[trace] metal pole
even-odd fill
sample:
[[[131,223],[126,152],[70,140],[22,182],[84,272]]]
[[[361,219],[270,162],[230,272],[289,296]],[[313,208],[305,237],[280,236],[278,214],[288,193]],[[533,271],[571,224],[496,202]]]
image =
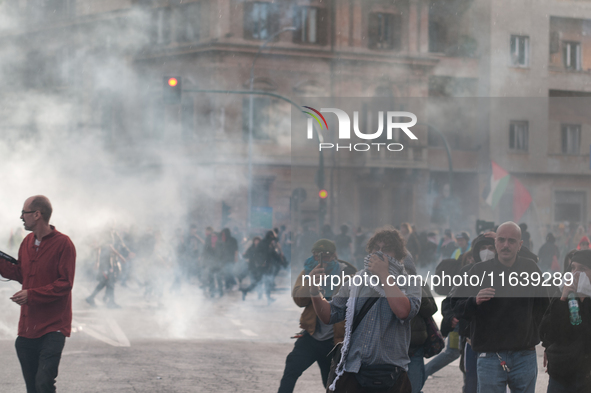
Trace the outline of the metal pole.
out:
[[[252,165],[253,131],[253,99],[254,69],[255,63],[263,48],[272,40],[280,34],[287,31],[293,31],[297,29],[294,27],[287,27],[270,36],[259,48],[253,59],[250,71],[249,90],[251,93],[249,96],[249,126],[248,149],[248,187],[247,218],[248,231],[249,235],[252,227],[251,217],[253,184],[252,177]]]

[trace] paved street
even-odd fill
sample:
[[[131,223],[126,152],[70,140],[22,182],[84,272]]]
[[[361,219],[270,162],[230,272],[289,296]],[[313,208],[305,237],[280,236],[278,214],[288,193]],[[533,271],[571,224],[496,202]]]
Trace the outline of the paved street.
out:
[[[74,323],[75,331],[66,343],[58,379],[58,391],[65,392],[276,392],[282,374],[285,358],[293,346],[290,336],[297,332],[300,309],[293,304],[285,285],[274,295],[277,300],[270,305],[253,293],[243,302],[235,291],[222,299],[208,300],[194,287],[185,287],[181,294],[173,296],[165,294],[162,306],[142,300],[140,289],[117,288],[118,301],[124,308],[112,311],[101,306],[101,293],[97,298],[98,308],[90,309],[83,300],[90,292],[94,283],[85,284],[80,280],[75,290]],[[0,376],[3,393],[24,393],[24,386],[14,348],[18,310],[7,298],[19,288],[13,283],[3,283],[0,287],[0,307],[3,311],[0,321]],[[423,392],[461,392],[461,376],[457,361],[426,382]],[[314,365],[300,378],[295,392],[323,392],[318,368]],[[540,374],[537,392],[546,392],[547,377]]]

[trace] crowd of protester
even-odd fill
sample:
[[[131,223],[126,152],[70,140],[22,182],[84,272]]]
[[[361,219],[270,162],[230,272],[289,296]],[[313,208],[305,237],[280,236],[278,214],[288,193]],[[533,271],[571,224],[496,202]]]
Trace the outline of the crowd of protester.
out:
[[[516,292],[514,288],[494,286],[492,281],[483,280],[478,286],[438,286],[435,291],[445,297],[441,305],[442,323],[436,328],[445,340],[438,343],[433,337],[433,315],[439,310],[428,285],[418,288],[399,288],[410,303],[398,302],[383,299],[378,312],[373,315],[369,299],[368,287],[364,285],[358,294],[349,283],[333,291],[322,285],[295,283],[293,297],[297,305],[304,308],[300,322],[303,329],[286,361],[284,373],[279,389],[280,393],[291,392],[299,376],[316,361],[320,367],[323,383],[328,392],[421,392],[426,379],[459,358],[464,381],[461,391],[465,393],[488,392],[535,392],[538,373],[536,346],[541,343],[544,350],[544,366],[549,374],[548,392],[591,392],[591,282],[591,252],[588,239],[582,226],[569,236],[558,226],[558,235],[549,232],[537,255],[526,224],[507,223],[472,237],[468,231],[453,232],[447,228],[439,240],[436,232],[417,232],[409,223],[377,231],[368,239],[360,227],[353,238],[348,235],[348,226],[342,226],[340,235],[334,235],[328,225],[321,228],[319,239],[306,249],[296,238],[296,248],[301,252],[297,259],[306,262],[300,275],[323,276],[370,273],[378,276],[383,283],[384,274],[414,274],[417,267],[436,267],[436,274],[463,275],[467,273],[480,277],[485,272],[511,272],[532,274],[573,272],[575,278],[570,285],[553,283],[548,287],[531,283]],[[572,323],[572,300],[576,294],[579,324]],[[388,268],[379,269],[375,267],[385,255],[389,261]],[[389,315],[402,326],[388,322],[372,322]],[[333,342],[341,344],[339,356],[334,355]],[[306,240],[315,238],[307,227],[303,232]],[[399,247],[388,247],[384,241],[387,237]],[[365,300],[363,307],[347,299]],[[366,314],[372,317],[366,325],[364,318]],[[397,345],[388,343],[396,337]],[[401,342],[406,353],[400,353]],[[425,364],[427,357],[434,357]]]
[[[389,302],[383,288],[366,289],[384,298],[377,311],[348,302],[355,290],[345,285],[330,289],[296,282],[293,292],[295,303],[304,309],[301,321],[302,330],[287,360],[279,392],[292,392],[299,376],[316,361],[320,365],[323,384],[332,391],[366,391],[367,375],[387,374],[397,382],[382,391],[419,393],[428,377],[459,358],[464,380],[463,393],[504,392],[507,386],[514,392],[535,392],[537,372],[534,347],[541,342],[544,348],[544,363],[550,376],[548,392],[591,392],[591,301],[591,254],[589,238],[584,227],[560,224],[547,234],[537,254],[526,224],[505,223],[499,228],[472,236],[469,231],[420,231],[409,223],[401,223],[398,227],[373,231],[358,227],[351,233],[349,226],[342,224],[335,235],[330,225],[323,225],[318,232],[304,225],[295,233],[285,226],[247,235],[239,228],[200,228],[194,224],[185,229],[179,227],[169,239],[160,231],[152,229],[105,230],[87,244],[86,271],[99,282],[85,301],[92,307],[97,307],[95,299],[104,289],[103,304],[110,308],[119,308],[116,298],[116,285],[138,287],[146,300],[160,302],[165,291],[180,292],[184,286],[199,287],[208,298],[222,297],[229,292],[240,292],[244,301],[252,292],[272,304],[277,276],[284,270],[301,271],[300,275],[352,275],[368,272],[383,278],[384,274],[412,274],[430,269],[436,274],[460,275],[498,269],[509,250],[516,252],[506,266],[518,272],[571,272],[577,276],[573,285],[538,287],[527,296],[516,298],[498,296],[502,292],[482,285],[478,288],[442,286],[436,288],[437,295],[444,296],[440,311],[428,286],[396,288],[408,301]],[[431,351],[433,316],[439,310],[443,317],[439,330],[446,342],[435,352]],[[568,321],[571,293],[576,294],[582,322],[575,326]],[[344,358],[331,360],[334,343],[343,342]],[[9,246],[20,243],[21,230],[10,235]],[[395,368],[388,368],[364,369],[382,361]],[[389,344],[383,334],[392,334],[398,341]],[[362,336],[368,331],[380,331],[379,335]],[[363,289],[354,296],[370,297]],[[519,238],[519,248],[508,241]],[[371,321],[362,320],[366,314],[371,315]],[[348,307],[355,307],[349,317]]]

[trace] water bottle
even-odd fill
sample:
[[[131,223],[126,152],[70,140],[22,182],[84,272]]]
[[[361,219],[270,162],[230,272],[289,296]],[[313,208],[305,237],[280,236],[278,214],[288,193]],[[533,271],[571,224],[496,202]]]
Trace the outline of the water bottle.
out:
[[[574,292],[570,292],[568,296],[568,303],[570,314],[570,321],[572,325],[578,325],[582,322],[579,311],[579,305]]]

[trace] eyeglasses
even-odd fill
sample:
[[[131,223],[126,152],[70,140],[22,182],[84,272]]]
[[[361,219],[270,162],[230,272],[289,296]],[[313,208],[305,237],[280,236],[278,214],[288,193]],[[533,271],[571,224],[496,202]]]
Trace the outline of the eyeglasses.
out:
[[[22,210],[21,213],[21,215],[33,213],[37,212],[35,211],[26,211]]]

